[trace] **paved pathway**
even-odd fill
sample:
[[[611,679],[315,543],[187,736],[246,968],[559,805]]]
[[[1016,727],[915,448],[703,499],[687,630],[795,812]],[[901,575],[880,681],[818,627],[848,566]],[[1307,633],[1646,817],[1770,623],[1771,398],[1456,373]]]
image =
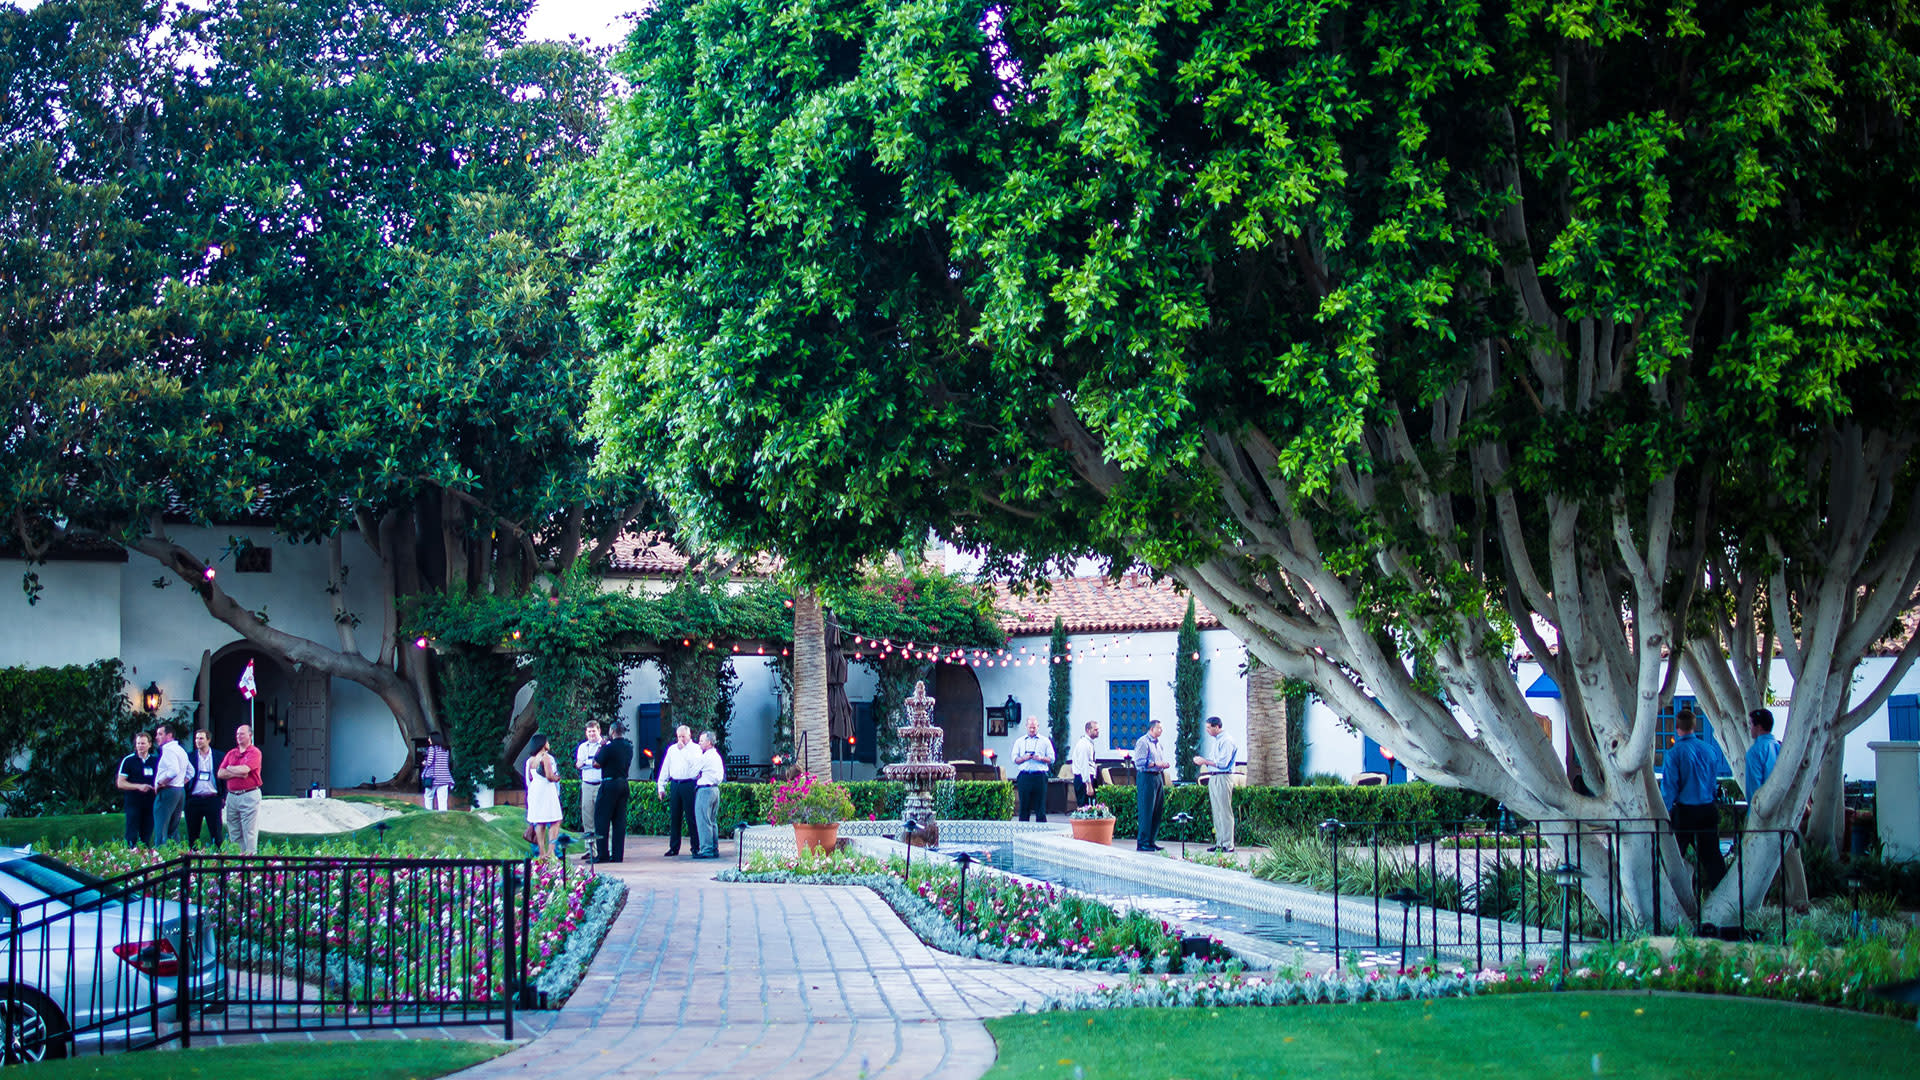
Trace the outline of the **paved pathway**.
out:
[[[589,1080],[596,1077],[748,1077],[756,1080],[855,1077],[972,1079],[986,1072],[997,1052],[980,1019],[1013,1012],[1052,993],[1090,987],[1104,980],[1097,974],[1009,966],[951,956],[925,947],[873,891],[858,887],[716,883],[710,877],[723,863],[662,858],[658,838],[638,837],[639,857],[630,838],[627,862],[602,869],[619,875],[633,890],[586,977],[543,1038],[459,1075],[464,1080]]]

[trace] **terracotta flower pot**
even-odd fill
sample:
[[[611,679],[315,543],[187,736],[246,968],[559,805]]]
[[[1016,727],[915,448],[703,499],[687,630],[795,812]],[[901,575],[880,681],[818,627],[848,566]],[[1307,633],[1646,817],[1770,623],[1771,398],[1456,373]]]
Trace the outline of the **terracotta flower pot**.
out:
[[[794,823],[792,827],[794,831],[797,850],[804,852],[810,849],[831,852],[837,847],[838,823],[832,823],[816,825]]]
[[[1069,819],[1072,838],[1104,845],[1111,845],[1116,818],[1090,818],[1088,819]]]

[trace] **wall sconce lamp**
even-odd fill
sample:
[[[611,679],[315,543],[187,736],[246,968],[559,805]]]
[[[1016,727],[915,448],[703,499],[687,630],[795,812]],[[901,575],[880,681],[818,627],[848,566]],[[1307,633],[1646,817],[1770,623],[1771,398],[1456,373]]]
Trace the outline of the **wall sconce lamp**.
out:
[[[163,694],[156,682],[150,682],[149,686],[142,691],[141,698],[144,709],[148,714],[157,714],[163,703]]]

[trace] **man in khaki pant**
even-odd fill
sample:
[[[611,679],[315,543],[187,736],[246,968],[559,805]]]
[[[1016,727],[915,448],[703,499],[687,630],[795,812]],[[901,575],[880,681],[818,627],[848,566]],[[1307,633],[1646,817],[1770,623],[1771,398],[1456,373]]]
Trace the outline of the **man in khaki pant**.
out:
[[[1209,851],[1233,852],[1235,823],[1231,800],[1233,772],[1237,756],[1237,746],[1223,734],[1223,723],[1219,717],[1213,716],[1206,719],[1207,742],[1203,745],[1203,753],[1195,756],[1193,762],[1199,769],[1200,777],[1208,786],[1216,844]]]

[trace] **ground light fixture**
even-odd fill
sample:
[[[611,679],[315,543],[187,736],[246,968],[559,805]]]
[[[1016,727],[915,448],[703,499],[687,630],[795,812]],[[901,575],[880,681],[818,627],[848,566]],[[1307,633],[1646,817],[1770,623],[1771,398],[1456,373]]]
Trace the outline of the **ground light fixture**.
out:
[[[747,830],[750,826],[751,822],[743,820],[736,827],[736,851],[737,871],[744,872],[744,844]]]
[[[1403,919],[1399,966],[1399,972],[1404,973],[1407,968],[1407,955],[1411,907],[1423,899],[1420,893],[1409,887],[1404,887],[1387,894],[1382,898],[1401,904],[1403,909]]]
[[[911,889],[911,854],[913,846],[912,839],[913,835],[919,831],[921,827],[918,822],[909,817],[902,821],[902,832],[906,849],[906,883]]]
[[[375,824],[376,831],[380,844],[383,849],[386,847],[386,841],[387,833],[390,827],[389,822],[382,820]]]
[[[1323,821],[1318,827],[1321,833],[1326,836],[1330,846],[1331,870],[1335,895],[1338,896],[1339,876],[1339,849],[1338,838],[1342,824],[1336,819],[1330,818]],[[1335,940],[1337,941],[1340,927],[1340,905],[1336,902],[1333,906]],[[1341,959],[1336,950],[1334,957],[1334,971],[1340,971]]]
[[[961,851],[954,857],[960,866],[959,887],[959,897],[957,913],[957,918],[960,931],[964,934],[966,915],[965,900],[967,869],[975,859],[971,852]]]
[[[568,871],[567,854],[568,848],[573,841],[570,835],[562,831],[553,843],[561,864],[562,872],[563,896],[567,892]]]
[[[1562,862],[1552,871],[1554,880],[1561,892],[1562,906],[1562,944],[1559,973],[1556,982],[1556,990],[1565,990],[1566,974],[1570,962],[1571,916],[1574,892],[1581,888],[1584,872],[1563,857]]]
[[[1851,910],[1851,926],[1852,934],[1857,937],[1860,932],[1859,893],[1863,883],[1862,876],[1856,871],[1851,871],[1844,877],[1844,884],[1849,893]]]
[[[1193,819],[1189,812],[1182,811],[1172,816],[1170,822],[1181,827],[1181,857],[1184,862],[1186,858],[1186,848],[1188,832],[1188,827]]]

